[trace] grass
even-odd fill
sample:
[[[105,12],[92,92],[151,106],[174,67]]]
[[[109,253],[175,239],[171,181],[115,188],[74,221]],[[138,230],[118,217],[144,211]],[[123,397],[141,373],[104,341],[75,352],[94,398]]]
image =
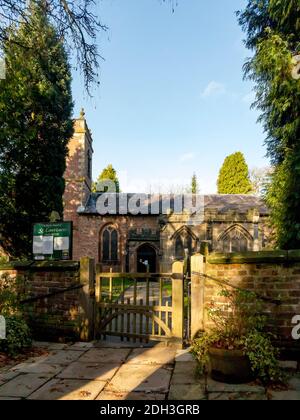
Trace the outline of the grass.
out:
[[[118,299],[122,293],[123,281],[124,283],[124,291],[130,287],[133,283],[132,280],[125,278],[126,279],[118,278],[117,279],[113,279],[112,284],[112,301],[114,301]],[[102,298],[104,301],[109,300],[109,279],[102,279],[101,284]]]

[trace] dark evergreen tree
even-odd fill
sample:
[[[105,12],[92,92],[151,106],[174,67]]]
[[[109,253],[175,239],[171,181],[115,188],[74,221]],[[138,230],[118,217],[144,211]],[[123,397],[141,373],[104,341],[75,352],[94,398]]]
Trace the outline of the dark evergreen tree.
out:
[[[220,170],[217,185],[219,194],[250,194],[252,190],[252,186],[249,177],[249,170],[245,160],[244,156],[241,152],[237,152],[227,157],[226,158],[221,169]]]
[[[29,256],[31,252],[32,223],[46,221],[52,211],[57,211],[61,216],[63,211],[62,197],[64,190],[64,182],[65,160],[67,152],[67,144],[73,132],[73,123],[71,118],[73,106],[71,94],[71,78],[68,60],[62,40],[49,22],[43,2],[39,5],[31,5],[30,12],[25,23],[17,27],[11,26],[7,31],[5,41],[2,45],[6,62],[6,79],[0,81],[0,230],[2,238],[2,245],[5,251],[16,257]],[[26,42],[27,48],[22,47]]]
[[[271,222],[276,231],[278,248],[300,248],[300,84],[294,72],[295,64],[295,57],[300,51],[300,0],[262,0],[260,1],[249,1],[244,11],[239,13],[239,21],[247,35],[246,46],[254,51],[253,57],[245,64],[245,76],[249,78],[255,82],[257,95],[255,105],[261,112],[260,120],[263,124],[267,134],[266,143],[269,157],[274,168],[267,190],[266,199],[271,211]]]

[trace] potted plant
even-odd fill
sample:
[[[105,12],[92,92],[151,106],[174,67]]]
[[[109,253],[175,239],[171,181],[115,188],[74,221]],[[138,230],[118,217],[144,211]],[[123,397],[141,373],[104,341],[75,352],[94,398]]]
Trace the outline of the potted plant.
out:
[[[257,377],[264,382],[283,380],[278,361],[279,352],[272,344],[271,335],[266,332],[267,317],[262,314],[262,303],[254,293],[237,289],[232,290],[222,289],[219,294],[223,303],[212,302],[207,309],[211,325],[210,330],[199,334],[193,343],[193,352],[197,359],[202,372],[209,372],[213,380],[229,383],[246,383]]]

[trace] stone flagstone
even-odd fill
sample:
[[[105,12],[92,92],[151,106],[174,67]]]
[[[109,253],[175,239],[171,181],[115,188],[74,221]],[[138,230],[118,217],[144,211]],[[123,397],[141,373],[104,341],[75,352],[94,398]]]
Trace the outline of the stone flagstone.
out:
[[[147,349],[134,349],[130,355],[127,364],[130,365],[140,365],[138,364],[153,365],[151,364],[158,365],[173,364],[176,352],[176,349],[168,347],[155,347]]]
[[[208,377],[207,380],[207,391],[210,392],[226,392],[230,393],[241,392],[248,393],[246,392],[253,393],[264,393],[265,391],[264,387],[253,384],[252,383],[248,384],[228,384],[215,381]]]
[[[289,379],[288,384],[292,390],[300,391],[300,374],[298,374],[293,376]]]
[[[30,396],[29,400],[94,400],[102,390],[105,386],[105,382],[97,381],[82,380],[60,379],[53,379],[46,384]]]
[[[197,365],[195,361],[191,362],[184,362],[176,363],[172,377],[172,384],[187,384],[202,383],[204,388],[204,384],[205,380],[203,376],[201,380],[197,375],[196,371]]]
[[[209,393],[209,400],[267,400],[267,396],[263,393],[253,393],[249,392],[247,393],[243,392],[227,393],[222,392],[220,393]]]
[[[286,391],[273,391],[271,394],[271,400],[296,400],[300,401],[300,391],[297,391],[290,390]]]
[[[134,365],[124,364],[113,378],[106,388],[107,391],[114,392],[143,392],[164,393],[168,392],[172,369],[170,368],[153,365]]]
[[[29,373],[44,374],[55,375],[59,373],[63,368],[61,365],[46,363],[38,363],[40,362],[32,363],[28,363],[24,362],[24,363],[19,364],[12,368],[11,371],[17,374],[20,373]]]
[[[1,385],[17,376],[20,372],[16,372],[12,370],[10,370],[0,374],[0,385]]]
[[[168,400],[179,401],[205,400],[206,396],[205,392],[203,388],[200,384],[193,384],[185,385],[171,384],[170,391],[169,390]]]
[[[56,352],[54,352],[48,356],[43,360],[43,363],[52,364],[67,365],[72,362],[78,359],[84,352],[85,351],[80,351],[76,350],[72,351],[73,350],[60,350]]]
[[[190,351],[190,348],[182,350],[177,350],[175,357],[176,364],[178,362],[192,362],[196,363],[194,358]]]
[[[86,363],[103,363],[119,365],[125,361],[127,357],[131,350],[129,349],[121,349],[101,348],[89,349],[78,361]]]
[[[69,347],[70,349],[71,350],[82,350],[89,349],[94,347],[94,343],[92,342],[78,342],[73,344]]]
[[[0,373],[0,400],[16,400],[20,399],[45,400],[67,399],[72,400],[172,400],[179,401],[202,400],[206,399],[213,400],[300,400],[300,374],[296,373],[288,379],[288,390],[269,390],[267,394],[265,388],[254,383],[237,385],[233,384],[226,384],[214,381],[210,378],[198,377],[196,373],[197,364],[188,350],[179,350],[161,345],[149,348],[138,347],[134,348],[96,347],[99,343],[85,346],[86,343],[75,343],[74,348],[70,346],[56,351],[52,350],[50,354],[30,359],[13,367],[9,367]],[[292,365],[290,362],[286,367],[291,369]]]
[[[148,392],[149,393],[139,392],[118,392],[114,393],[103,390],[97,398],[97,400],[146,400],[161,401],[165,400],[166,396],[165,394],[161,393],[160,394],[156,393],[152,393]]]
[[[86,379],[102,381],[106,381],[112,378],[120,366],[117,364],[93,363],[74,362],[64,369],[58,376],[59,378],[72,379]]]
[[[8,382],[1,386],[0,387],[0,397],[19,397],[23,398],[27,397],[44,384],[50,380],[51,376],[44,375],[38,374],[28,373],[26,374],[21,374],[16,377]]]

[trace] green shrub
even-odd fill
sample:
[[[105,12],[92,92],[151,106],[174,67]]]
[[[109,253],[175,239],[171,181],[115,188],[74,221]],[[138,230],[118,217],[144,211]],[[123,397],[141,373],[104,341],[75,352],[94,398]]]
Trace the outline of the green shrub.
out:
[[[32,343],[31,340],[30,330],[27,324],[23,318],[17,315],[14,315],[5,317],[6,323],[6,339],[0,340],[0,351],[5,353],[11,356],[15,356],[25,349],[30,347]]]
[[[1,276],[0,277],[0,315],[5,316],[6,326],[6,339],[0,339],[0,352],[3,352],[11,356],[14,356],[21,352],[22,350],[31,346],[31,340],[30,331],[28,326],[22,315],[20,300],[22,297],[22,285],[20,279],[16,279],[6,274]]]
[[[5,316],[17,313],[19,309],[19,295],[18,291],[19,285],[20,280],[14,278],[7,274],[2,274],[0,277],[0,314]]]
[[[278,358],[279,356],[279,350],[275,348],[272,344],[270,336],[267,335],[255,330],[254,330],[243,338],[244,351],[249,358],[251,365],[253,371],[257,373],[258,377],[264,382],[275,381],[281,381],[285,380],[283,372],[279,368]]]
[[[213,301],[207,308],[208,316],[213,325],[210,331],[202,332],[193,342],[192,352],[199,363],[199,372],[204,373],[207,369],[209,358],[208,352],[211,347],[230,350],[241,350],[250,360],[252,371],[265,383],[269,382],[284,381],[284,376],[278,362],[279,352],[273,345],[271,339],[271,334],[266,332],[267,317],[262,314],[262,303],[253,292],[238,290],[229,291],[224,288],[220,293],[221,298],[226,298],[227,303],[223,305],[217,305]]]

